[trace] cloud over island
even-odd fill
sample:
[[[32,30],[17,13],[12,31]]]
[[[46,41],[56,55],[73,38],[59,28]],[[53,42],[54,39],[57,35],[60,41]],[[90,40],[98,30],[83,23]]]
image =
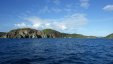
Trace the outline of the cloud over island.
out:
[[[88,19],[87,19],[85,14],[79,13],[75,13],[75,14],[68,16],[62,17],[64,18],[56,19],[45,19],[35,16],[24,18],[24,20],[26,20],[21,23],[13,24],[18,28],[23,28],[27,27],[31,28],[40,29],[40,30],[50,28],[50,29],[54,29],[62,32],[63,30],[63,32],[66,31],[67,32],[72,31],[72,32],[79,28],[87,23]],[[26,24],[29,22],[31,24]]]

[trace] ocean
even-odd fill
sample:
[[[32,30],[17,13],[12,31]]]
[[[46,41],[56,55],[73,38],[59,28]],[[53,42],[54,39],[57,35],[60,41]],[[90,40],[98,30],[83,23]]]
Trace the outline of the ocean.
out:
[[[74,38],[43,38],[41,39],[0,39],[0,64],[113,64],[113,39],[99,39],[101,38],[94,39]]]

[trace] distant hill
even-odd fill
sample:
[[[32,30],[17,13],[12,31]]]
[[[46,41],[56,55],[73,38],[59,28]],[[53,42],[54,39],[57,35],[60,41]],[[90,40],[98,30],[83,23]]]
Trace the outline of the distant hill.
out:
[[[86,36],[85,35],[77,34],[70,34],[66,35],[66,37],[75,38],[85,38]]]
[[[0,32],[0,38],[97,38],[94,36],[87,36],[79,34],[72,34],[62,33],[55,30],[49,29],[39,30],[28,28],[22,28],[18,29],[14,29],[6,33],[2,32]]]
[[[107,37],[106,35],[106,38],[113,38],[113,33],[111,35],[110,33]]]
[[[4,32],[0,32],[0,37],[1,37],[7,33]]]

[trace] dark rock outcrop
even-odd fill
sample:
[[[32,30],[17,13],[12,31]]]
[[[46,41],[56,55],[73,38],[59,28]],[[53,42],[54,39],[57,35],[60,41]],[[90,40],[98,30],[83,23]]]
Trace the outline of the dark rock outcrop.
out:
[[[4,32],[0,32],[0,38],[4,36],[6,33]]]

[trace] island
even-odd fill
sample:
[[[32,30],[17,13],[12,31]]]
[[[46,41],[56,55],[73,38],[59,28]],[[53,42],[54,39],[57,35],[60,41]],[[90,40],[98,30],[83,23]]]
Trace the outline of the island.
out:
[[[75,34],[62,33],[58,31],[51,29],[38,30],[30,28],[20,28],[18,29],[14,29],[8,32],[0,32],[0,38],[98,38],[95,36],[88,36],[80,34],[73,33]],[[113,34],[109,34],[111,35],[106,36],[106,38],[113,38]]]

